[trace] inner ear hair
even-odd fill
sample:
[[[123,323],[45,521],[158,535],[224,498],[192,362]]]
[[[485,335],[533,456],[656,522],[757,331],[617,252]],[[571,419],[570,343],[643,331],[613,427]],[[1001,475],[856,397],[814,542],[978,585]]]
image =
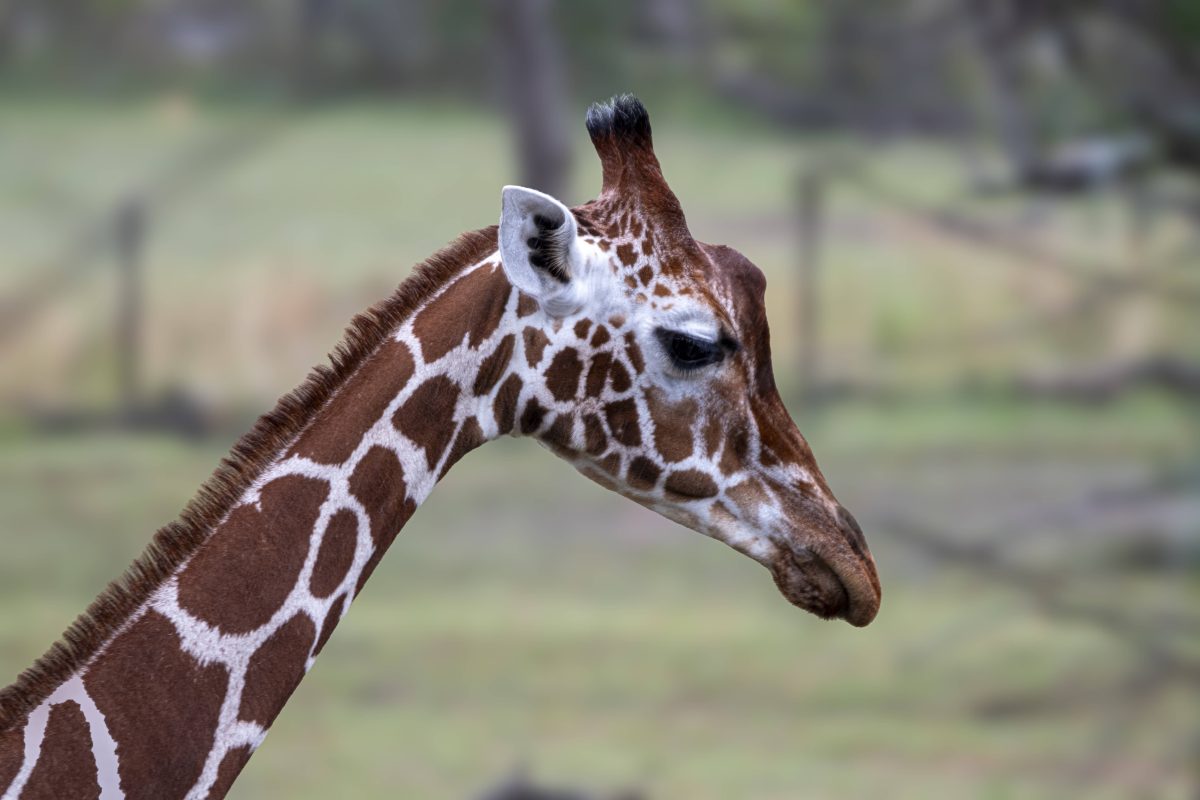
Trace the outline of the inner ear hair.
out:
[[[537,235],[527,239],[526,244],[529,249],[529,264],[541,269],[558,281],[565,284],[570,281],[569,261],[571,230],[564,219],[556,220],[541,213],[533,215],[532,220],[537,229]]]

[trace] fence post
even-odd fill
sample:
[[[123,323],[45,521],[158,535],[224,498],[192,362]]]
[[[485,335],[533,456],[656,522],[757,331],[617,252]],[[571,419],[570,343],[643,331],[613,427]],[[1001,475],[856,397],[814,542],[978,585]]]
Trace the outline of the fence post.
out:
[[[797,372],[800,383],[800,398],[803,407],[808,408],[820,402],[820,358],[819,275],[822,231],[826,188],[826,176],[816,169],[806,169],[800,176],[798,190],[798,224],[799,246],[798,277],[799,299],[799,342]]]
[[[135,196],[122,203],[117,212],[114,222],[115,246],[118,271],[116,321],[116,372],[120,418],[126,422],[133,420],[140,410],[141,388],[142,284],[142,260],[147,221],[144,200]]]

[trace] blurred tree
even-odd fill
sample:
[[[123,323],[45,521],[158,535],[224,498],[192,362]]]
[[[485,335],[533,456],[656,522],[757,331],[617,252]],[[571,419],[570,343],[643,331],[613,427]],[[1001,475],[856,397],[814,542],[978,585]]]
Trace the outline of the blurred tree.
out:
[[[513,128],[522,183],[556,197],[564,197],[571,157],[569,132],[566,122],[566,91],[563,62],[557,30],[552,19],[553,5],[549,0],[493,0],[491,6],[504,100]]]

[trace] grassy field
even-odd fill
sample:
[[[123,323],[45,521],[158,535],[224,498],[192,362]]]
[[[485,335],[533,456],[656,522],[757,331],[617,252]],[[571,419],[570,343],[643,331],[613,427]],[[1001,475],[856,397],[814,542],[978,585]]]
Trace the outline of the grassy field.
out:
[[[1105,557],[1124,520],[1069,531],[1022,521],[1020,511],[1142,481],[1196,456],[1196,410],[1150,392],[1094,408],[948,391],[964,373],[992,381],[1019,366],[1057,364],[1101,350],[1104,343],[1050,335],[976,353],[966,345],[912,355],[905,346],[1020,317],[1032,291],[1067,291],[1050,279],[1045,287],[883,211],[866,195],[835,193],[826,263],[827,370],[837,376],[892,375],[912,399],[845,402],[797,416],[833,487],[865,526],[886,584],[883,613],[866,631],[812,619],[785,604],[758,565],[585,482],[529,441],[496,442],[457,466],[405,530],[230,796],[465,798],[522,762],[551,781],[594,787],[643,786],[652,798],[788,800],[799,797],[1192,798],[1197,784],[1197,695],[1178,681],[1144,680],[1146,660],[1131,644],[1085,621],[1049,615],[1025,592],[919,556],[887,529],[894,513],[996,545],[1049,575],[1071,600],[1129,598],[1122,611],[1148,631],[1183,623],[1187,653],[1200,658],[1200,637],[1192,619],[1200,594],[1195,569],[1128,568]],[[179,384],[233,418],[290,388],[335,340],[343,323],[454,234],[495,220],[499,186],[513,179],[499,122],[452,108],[360,105],[288,120],[258,152],[158,209],[150,241],[147,369],[152,389]],[[53,434],[29,429],[20,413],[31,404],[102,406],[112,394],[107,257],[99,257],[15,342],[0,342],[0,548],[0,680],[24,667],[187,500],[233,437],[191,442],[155,435]],[[0,240],[0,291],[20,288],[58,251],[68,231],[192,143],[232,125],[259,123],[247,109],[214,109],[167,97],[116,108],[81,101],[0,103]],[[796,171],[829,144],[655,118],[659,153],[698,238],[735,244],[768,272],[776,358],[785,387],[795,355],[792,199]],[[878,172],[938,199],[954,192],[954,166],[946,156],[915,148],[879,153]],[[1120,245],[1110,226],[1086,226],[1119,214],[1101,204],[1059,211],[1054,229],[1082,253]],[[599,178],[580,132],[575,203],[593,195]],[[1185,323],[1169,308],[1156,317],[1157,335],[1170,342]],[[1181,234],[1166,225],[1150,245],[1168,252]],[[1196,511],[1183,508],[1181,531],[1197,542]]]
[[[887,587],[885,610],[874,627],[861,631],[808,618],[786,605],[758,566],[558,469],[553,457],[528,442],[500,442],[464,461],[411,523],[252,762],[234,797],[463,797],[521,761],[552,778],[596,787],[635,782],[666,798],[921,797],[1186,797],[1180,756],[1195,718],[1195,697],[1175,689],[1154,693],[1122,736],[1120,750],[1094,765],[1117,707],[1104,698],[1137,667],[1127,646],[1085,625],[1056,623],[1041,616],[1020,593],[942,569],[909,570],[886,530],[869,528]],[[83,440],[11,439],[0,452],[0,499],[8,514],[0,623],[0,664],[9,673],[23,665],[143,544],[145,532],[169,517],[218,457],[217,449],[165,440],[100,437]],[[1165,611],[1200,598],[1196,584],[1163,586],[1157,576],[1098,576],[1114,589],[1146,593]],[[830,472],[834,483],[856,492],[849,456]]]

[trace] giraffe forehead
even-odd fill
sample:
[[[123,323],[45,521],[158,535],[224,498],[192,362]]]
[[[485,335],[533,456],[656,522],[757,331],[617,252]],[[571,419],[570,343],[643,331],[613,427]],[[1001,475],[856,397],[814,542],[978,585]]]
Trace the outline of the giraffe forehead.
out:
[[[737,338],[745,338],[755,353],[766,346],[764,294],[766,281],[763,273],[737,250],[723,245],[712,245],[695,240],[674,218],[658,220],[653,212],[638,204],[594,203],[576,210],[587,238],[608,261],[609,270],[616,276],[618,289],[635,304],[656,312],[682,316],[709,317]]]

